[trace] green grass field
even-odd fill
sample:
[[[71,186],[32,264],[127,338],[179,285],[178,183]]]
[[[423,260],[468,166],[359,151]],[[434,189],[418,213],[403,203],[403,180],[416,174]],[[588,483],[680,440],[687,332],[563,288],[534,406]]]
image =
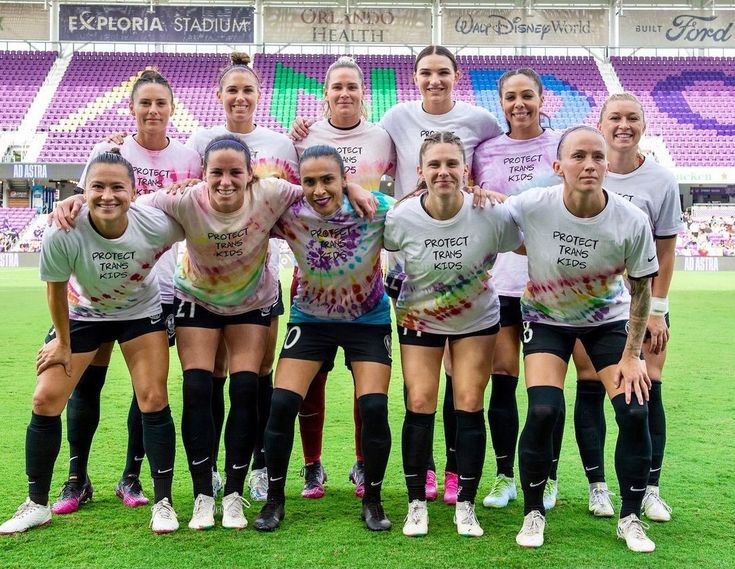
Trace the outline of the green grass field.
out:
[[[56,516],[51,526],[22,535],[0,537],[0,567],[295,567],[658,567],[735,567],[735,474],[735,399],[733,395],[735,291],[735,273],[676,273],[670,298],[673,309],[671,349],[664,379],[668,426],[668,443],[661,492],[674,509],[672,523],[652,526],[649,533],[658,546],[651,555],[632,554],[615,535],[615,520],[594,519],[587,512],[587,488],[569,418],[559,471],[560,497],[557,507],[547,515],[546,545],[538,551],[520,550],[513,541],[523,519],[521,498],[503,510],[477,510],[486,535],[480,539],[459,539],[452,523],[453,509],[440,502],[430,505],[430,535],[413,541],[400,534],[407,503],[400,463],[400,435],[403,411],[398,353],[393,374],[390,415],[394,442],[384,493],[385,507],[395,526],[391,532],[374,535],[363,528],[347,474],[354,460],[352,426],[352,383],[342,368],[333,373],[328,384],[324,454],[323,461],[330,476],[325,499],[310,501],[299,498],[301,458],[298,437],[289,473],[287,516],[280,531],[263,535],[249,528],[239,533],[220,529],[198,533],[185,528],[192,510],[191,486],[180,439],[173,500],[183,529],[169,536],[154,536],[148,528],[149,508],[125,509],[113,493],[124,462],[127,412],[132,388],[117,350],[103,393],[101,422],[91,456],[90,475],[95,487],[95,500],[71,516]],[[0,519],[9,518],[27,494],[24,466],[24,442],[35,378],[34,359],[49,323],[43,287],[34,269],[0,270],[0,407],[2,411],[0,447]],[[178,424],[181,410],[181,373],[174,355],[169,376],[171,407]],[[608,404],[607,471],[611,489],[617,493],[612,460],[617,429]],[[57,492],[66,476],[68,447],[63,444],[51,492]],[[435,450],[439,470],[444,465],[441,426],[437,424]],[[479,498],[485,495],[494,469],[488,459]],[[568,419],[573,412],[574,378],[567,380]],[[259,506],[255,503],[246,515],[252,524]],[[525,394],[519,389],[520,412],[525,415]],[[144,487],[151,493],[151,480],[144,474]]]

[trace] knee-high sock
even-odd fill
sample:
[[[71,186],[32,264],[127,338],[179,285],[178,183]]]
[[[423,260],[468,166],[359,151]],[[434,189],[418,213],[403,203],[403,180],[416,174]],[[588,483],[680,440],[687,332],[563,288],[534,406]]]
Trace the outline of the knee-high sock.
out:
[[[358,400],[358,405],[363,422],[361,446],[365,451],[365,488],[364,501],[380,500],[381,490],[391,448],[391,435],[388,420],[388,399],[386,394],[376,394],[362,395]]]
[[[648,481],[651,462],[651,441],[648,425],[648,404],[639,405],[634,394],[630,404],[626,404],[624,393],[612,398],[613,405],[619,430],[615,453],[615,467],[618,478],[622,503],[620,514],[621,519],[633,513],[640,517],[641,504]]]
[[[214,426],[212,416],[212,376],[210,371],[198,369],[183,371],[183,407],[181,423],[183,444],[186,452],[188,465],[192,479],[194,496],[201,494],[213,496],[212,481],[212,455],[214,432]]]
[[[126,464],[123,476],[140,476],[142,462],[145,454],[144,447],[143,438],[142,417],[135,393],[133,394],[127,420],[128,438],[127,445]]]
[[[606,424],[604,412],[605,388],[601,381],[580,379],[577,382],[577,390],[574,411],[575,433],[582,463],[589,483],[605,482],[604,455],[604,449],[606,430]]]
[[[26,471],[28,478],[29,497],[37,504],[47,505],[54,465],[55,461],[58,456],[61,445],[62,422],[60,416],[44,416],[33,413],[27,429],[26,436]]]
[[[230,408],[225,428],[226,470],[227,475],[225,483],[224,494],[228,495],[234,492],[242,495],[249,464],[252,457],[258,430],[258,402],[257,398],[258,376],[256,372],[247,372],[243,371],[230,374],[229,394],[230,398]]]
[[[446,458],[445,470],[451,472],[456,473],[458,472],[456,445],[458,428],[454,405],[452,377],[446,373],[446,381],[444,397],[442,409],[443,425],[445,438]]]
[[[328,377],[327,373],[319,372],[312,381],[298,413],[304,461],[307,464],[321,460],[323,431],[325,416],[325,385]]]
[[[258,389],[257,393],[258,407],[258,429],[256,435],[255,449],[253,455],[252,470],[265,468],[264,434],[270,410],[271,401],[273,390],[273,371],[258,377]]]
[[[426,500],[425,487],[427,466],[431,452],[435,417],[435,413],[415,413],[406,409],[402,433],[402,452],[404,473],[408,494],[409,502],[416,500]]]
[[[212,386],[211,397],[211,409],[213,425],[212,444],[212,458],[211,469],[217,471],[218,469],[219,452],[221,439],[224,426],[225,414],[225,409],[224,390],[227,377],[212,377],[211,382]]]
[[[562,399],[560,413],[554,428],[552,438],[553,446],[551,467],[549,473],[549,478],[552,480],[557,480],[557,472],[563,437],[564,433],[565,421],[566,413],[565,408],[566,404],[563,392],[562,390]]]
[[[519,423],[516,393],[518,377],[500,374],[492,374],[491,392],[488,410],[488,420],[495,457],[497,474],[502,474],[510,478],[514,478],[514,467],[516,448],[518,439]]]
[[[154,485],[155,503],[166,497],[171,503],[172,499],[171,494],[176,443],[175,428],[168,404],[164,409],[156,412],[142,413],[142,417],[144,444],[150,467]]]
[[[100,394],[106,378],[107,366],[97,366],[89,365],[83,374],[67,403],[67,438],[70,450],[69,469],[69,479],[84,481],[87,476],[88,460],[94,435],[98,426],[100,417]]]
[[[526,422],[519,443],[519,467],[522,487],[524,494],[524,515],[536,509],[544,515],[543,497],[544,487],[550,471],[553,452],[553,428],[558,419],[563,399],[563,393],[561,389],[549,386],[528,387],[528,408]]]
[[[360,414],[360,409],[356,395],[353,399],[353,416],[354,428],[355,450],[356,458],[357,462],[362,463],[364,462],[364,454],[362,451],[362,420]]]
[[[288,466],[293,444],[295,421],[303,400],[299,394],[289,390],[278,388],[274,388],[272,397],[270,414],[265,433],[265,446],[266,464],[269,478],[268,493],[268,498],[281,501],[285,500],[284,490]]]
[[[487,439],[484,418],[484,409],[476,412],[455,411],[457,428],[456,451],[459,480],[458,502],[468,501],[474,503],[483,468]]]
[[[648,484],[658,486],[660,477],[663,460],[666,441],[666,421],[662,398],[662,383],[660,380],[652,379],[652,385],[649,395],[648,407],[649,411],[648,422],[652,448],[652,458]]]

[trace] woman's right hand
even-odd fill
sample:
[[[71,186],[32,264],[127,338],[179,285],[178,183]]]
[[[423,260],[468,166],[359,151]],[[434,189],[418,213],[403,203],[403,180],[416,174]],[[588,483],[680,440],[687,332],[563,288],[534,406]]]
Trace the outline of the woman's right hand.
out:
[[[168,194],[173,195],[182,194],[189,188],[197,184],[202,180],[194,178],[190,178],[181,181],[175,182],[170,185],[163,190]]]
[[[83,195],[76,195],[65,199],[57,203],[55,208],[49,215],[47,223],[50,227],[53,224],[67,232],[74,228],[76,223],[76,218],[84,201]]]
[[[36,372],[39,375],[51,367],[58,365],[62,365],[67,376],[71,377],[71,351],[70,347],[61,345],[57,338],[55,338],[46,344],[38,351],[36,363]]]
[[[117,145],[123,145],[124,140],[128,133],[124,132],[116,132],[111,134],[104,139],[104,142],[111,143]]]
[[[310,119],[303,117],[296,117],[292,125],[291,129],[289,133],[290,138],[295,142],[299,142],[308,136],[310,127],[314,121]]]

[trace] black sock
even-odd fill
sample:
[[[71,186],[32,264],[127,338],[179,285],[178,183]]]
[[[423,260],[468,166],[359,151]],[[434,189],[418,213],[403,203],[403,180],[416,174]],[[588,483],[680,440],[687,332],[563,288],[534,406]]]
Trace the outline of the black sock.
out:
[[[391,436],[388,419],[387,395],[374,393],[361,396],[357,401],[362,422],[361,441],[361,447],[364,451],[365,483],[365,491],[363,501],[380,500],[381,490],[391,448]]]
[[[192,479],[194,496],[201,494],[213,496],[212,481],[212,464],[211,455],[213,446],[214,428],[211,412],[212,383],[211,372],[199,369],[183,371],[183,406],[181,423],[183,444],[186,452],[188,465]]]
[[[226,456],[225,466],[226,478],[224,492],[225,497],[235,491],[242,496],[246,477],[254,449],[258,425],[258,403],[257,399],[258,377],[256,372],[241,371],[230,374],[230,383],[229,387],[230,407],[225,429],[225,444]]]
[[[67,403],[67,437],[70,452],[69,469],[69,479],[84,482],[87,477],[88,460],[94,435],[98,426],[100,417],[100,394],[105,382],[108,366],[90,366],[84,372]]]
[[[62,425],[60,416],[44,416],[33,413],[27,429],[26,436],[26,472],[28,479],[29,496],[32,501],[41,505],[47,505],[55,460],[58,456],[61,445]]]
[[[456,411],[457,436],[456,443],[459,480],[458,502],[468,501],[474,503],[483,468],[487,438],[484,419],[484,410],[474,412]]]
[[[268,499],[284,502],[285,498],[284,490],[288,466],[293,444],[295,423],[303,398],[298,394],[289,390],[274,387],[269,418],[265,433],[265,456],[269,479],[268,492]]]
[[[446,373],[446,382],[444,398],[442,410],[444,434],[445,436],[446,458],[446,463],[445,470],[454,473],[458,471],[456,451],[457,429],[457,419],[455,414],[452,376]]]
[[[516,390],[518,382],[518,377],[500,374],[492,374],[491,391],[488,410],[488,420],[493,447],[495,455],[497,474],[502,474],[510,478],[514,478],[514,466],[516,447],[518,439],[519,423],[516,395]]]
[[[619,430],[615,453],[615,466],[620,488],[621,504],[620,518],[622,519],[633,513],[640,517],[641,503],[644,496],[648,480],[651,462],[651,440],[648,427],[648,407],[647,403],[640,405],[633,394],[630,404],[626,404],[624,393],[613,398],[612,402]]]
[[[154,485],[155,504],[166,497],[172,503],[172,495],[171,497],[176,440],[175,428],[170,409],[168,405],[158,412],[142,413],[143,434],[145,450],[149,463]]]
[[[557,472],[563,437],[565,424],[565,408],[566,404],[563,391],[562,392],[562,398],[560,412],[559,416],[553,430],[552,439],[553,446],[551,467],[549,473],[549,478],[552,480],[557,480]]]
[[[257,402],[258,400],[258,427],[254,451],[253,455],[252,470],[265,468],[264,434],[268,419],[273,391],[273,372],[271,371],[267,375],[259,376],[258,381]]]
[[[558,419],[563,399],[563,391],[557,387],[545,386],[528,387],[528,408],[526,422],[519,441],[519,467],[521,482],[524,494],[524,516],[535,509],[544,514],[543,495],[546,481],[550,470],[553,453],[553,428]]]
[[[132,476],[140,477],[142,461],[145,455],[143,439],[142,416],[135,392],[133,394],[127,421],[128,436],[126,462],[123,477]]]
[[[435,413],[415,413],[406,409],[402,432],[402,453],[404,473],[408,494],[409,502],[417,499],[422,501],[426,500],[425,487],[427,466],[432,447]]]
[[[666,422],[664,409],[662,399],[662,382],[659,380],[652,379],[652,386],[649,392],[648,410],[649,409],[648,421],[651,440],[652,452],[652,458],[650,472],[648,480],[648,485],[658,486],[660,477],[663,460],[666,441]]]
[[[577,390],[574,411],[575,433],[582,463],[589,483],[605,482],[604,455],[604,448],[606,432],[606,424],[604,410],[604,402],[606,394],[605,388],[601,381],[578,379],[577,384]]]
[[[212,385],[211,404],[212,417],[213,421],[212,460],[212,470],[218,471],[218,463],[221,438],[225,417],[225,412],[224,389],[227,377],[212,377],[211,381]]]

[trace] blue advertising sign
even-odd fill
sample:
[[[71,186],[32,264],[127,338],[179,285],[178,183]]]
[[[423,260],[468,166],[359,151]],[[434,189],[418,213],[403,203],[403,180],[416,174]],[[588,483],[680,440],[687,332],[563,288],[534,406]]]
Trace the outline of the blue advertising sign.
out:
[[[85,5],[61,4],[59,19],[59,40],[64,41],[87,42],[164,42],[187,43],[253,43],[254,7],[200,6],[155,6],[151,11],[147,5]]]

